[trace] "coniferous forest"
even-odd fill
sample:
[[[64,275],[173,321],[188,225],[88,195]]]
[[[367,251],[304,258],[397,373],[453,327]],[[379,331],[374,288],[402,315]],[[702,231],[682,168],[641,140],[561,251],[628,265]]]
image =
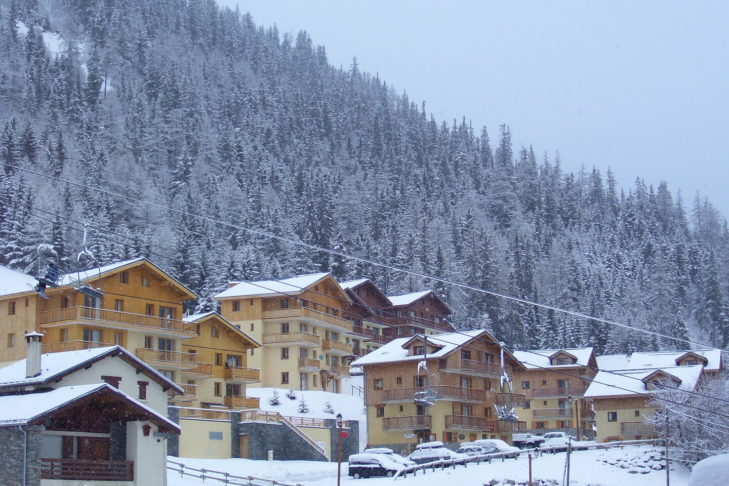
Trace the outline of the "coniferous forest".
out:
[[[676,188],[637,179],[632,187],[618,187],[612,173],[594,169],[573,173],[562,170],[558,154],[542,154],[537,147],[513,147],[508,126],[475,128],[466,120],[436,120],[424,105],[392,90],[385,80],[360,71],[355,60],[344,70],[329,65],[325,51],[302,32],[294,38],[257,24],[246,13],[219,9],[212,0],[2,0],[0,10],[0,264],[35,274],[40,243],[53,244],[55,264],[67,271],[76,270],[86,224],[87,246],[100,264],[145,255],[199,293],[198,309],[212,309],[212,296],[230,280],[274,278],[328,270],[339,279],[369,277],[390,295],[434,287],[454,308],[453,322],[461,329],[486,327],[515,348],[594,345],[600,353],[687,346],[558,312],[517,303],[299,246],[295,240],[397,267],[674,336],[695,339],[725,348],[729,340],[729,233],[724,218],[700,195],[682,200]],[[267,238],[259,232],[278,235],[290,241]]]

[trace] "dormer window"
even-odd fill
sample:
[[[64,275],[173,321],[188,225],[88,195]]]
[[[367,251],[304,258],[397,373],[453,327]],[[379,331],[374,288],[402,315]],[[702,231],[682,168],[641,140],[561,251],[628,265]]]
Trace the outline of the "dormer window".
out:
[[[413,350],[413,354],[416,355],[424,355],[426,350],[425,346],[421,346],[423,345],[419,346],[414,346]]]
[[[699,364],[698,360],[694,359],[688,359],[684,361],[684,365],[697,365]]]

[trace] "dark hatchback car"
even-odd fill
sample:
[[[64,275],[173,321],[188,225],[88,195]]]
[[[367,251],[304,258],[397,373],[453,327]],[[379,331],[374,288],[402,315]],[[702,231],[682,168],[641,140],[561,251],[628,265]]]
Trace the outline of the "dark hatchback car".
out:
[[[399,471],[404,468],[403,464],[396,462],[384,454],[365,453],[350,455],[348,465],[348,475],[355,479],[364,478],[375,476],[381,476],[392,477]]]

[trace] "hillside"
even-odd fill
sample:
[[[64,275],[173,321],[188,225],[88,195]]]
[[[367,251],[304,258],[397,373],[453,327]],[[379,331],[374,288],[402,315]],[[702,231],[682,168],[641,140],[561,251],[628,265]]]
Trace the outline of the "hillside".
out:
[[[725,221],[707,200],[697,197],[689,207],[663,183],[655,186],[638,179],[632,188],[617,188],[613,175],[596,169],[573,173],[562,171],[558,154],[541,154],[531,147],[513,147],[507,125],[490,133],[463,120],[435,120],[422,105],[392,91],[384,80],[359,71],[355,60],[347,71],[332,68],[323,47],[315,46],[305,32],[293,38],[254,24],[250,16],[218,8],[212,0],[10,1],[0,7],[0,264],[35,272],[38,243],[52,243],[60,267],[73,270],[87,224],[87,245],[100,264],[144,254],[202,295],[199,308],[211,308],[210,297],[232,279],[273,278],[314,271],[331,271],[339,279],[369,276],[390,295],[433,286],[457,310],[453,320],[461,329],[487,327],[516,348],[594,345],[598,352],[684,347],[564,314],[518,304],[297,246],[298,241],[398,267],[679,337],[689,336],[725,348],[729,340],[726,306],[729,287],[729,240]],[[260,231],[285,237],[288,241],[267,238]]]

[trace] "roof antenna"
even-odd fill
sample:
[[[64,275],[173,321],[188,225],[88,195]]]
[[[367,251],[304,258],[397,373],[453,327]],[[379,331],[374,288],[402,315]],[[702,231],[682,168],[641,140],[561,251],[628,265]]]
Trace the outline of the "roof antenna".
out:
[[[519,421],[515,409],[517,398],[512,392],[512,386],[511,381],[506,370],[504,359],[504,349],[505,343],[500,342],[500,362],[501,372],[499,392],[497,395],[497,399],[494,405],[498,421],[515,422]]]
[[[436,391],[431,388],[429,384],[429,375],[427,365],[427,336],[423,334],[424,344],[424,348],[423,359],[418,363],[417,374],[417,383],[418,388],[414,395],[414,404],[426,407],[434,405],[437,397]]]
[[[90,263],[95,263],[98,268],[98,262],[92,252],[87,247],[87,234],[88,224],[84,223],[83,243],[82,241],[83,250],[77,255],[77,262],[80,264],[79,267],[83,267]],[[74,288],[81,293],[90,297],[95,300],[100,298],[104,294],[99,290],[88,285],[82,284],[81,270],[79,270],[77,274],[77,286]],[[100,273],[100,267],[99,269],[99,275]]]
[[[58,270],[53,261],[58,255],[52,245],[43,243],[38,246],[37,251],[37,275],[36,279],[38,282],[34,289],[43,299],[48,299],[45,291],[47,287],[57,287],[59,277]],[[44,262],[48,262],[44,269]]]

